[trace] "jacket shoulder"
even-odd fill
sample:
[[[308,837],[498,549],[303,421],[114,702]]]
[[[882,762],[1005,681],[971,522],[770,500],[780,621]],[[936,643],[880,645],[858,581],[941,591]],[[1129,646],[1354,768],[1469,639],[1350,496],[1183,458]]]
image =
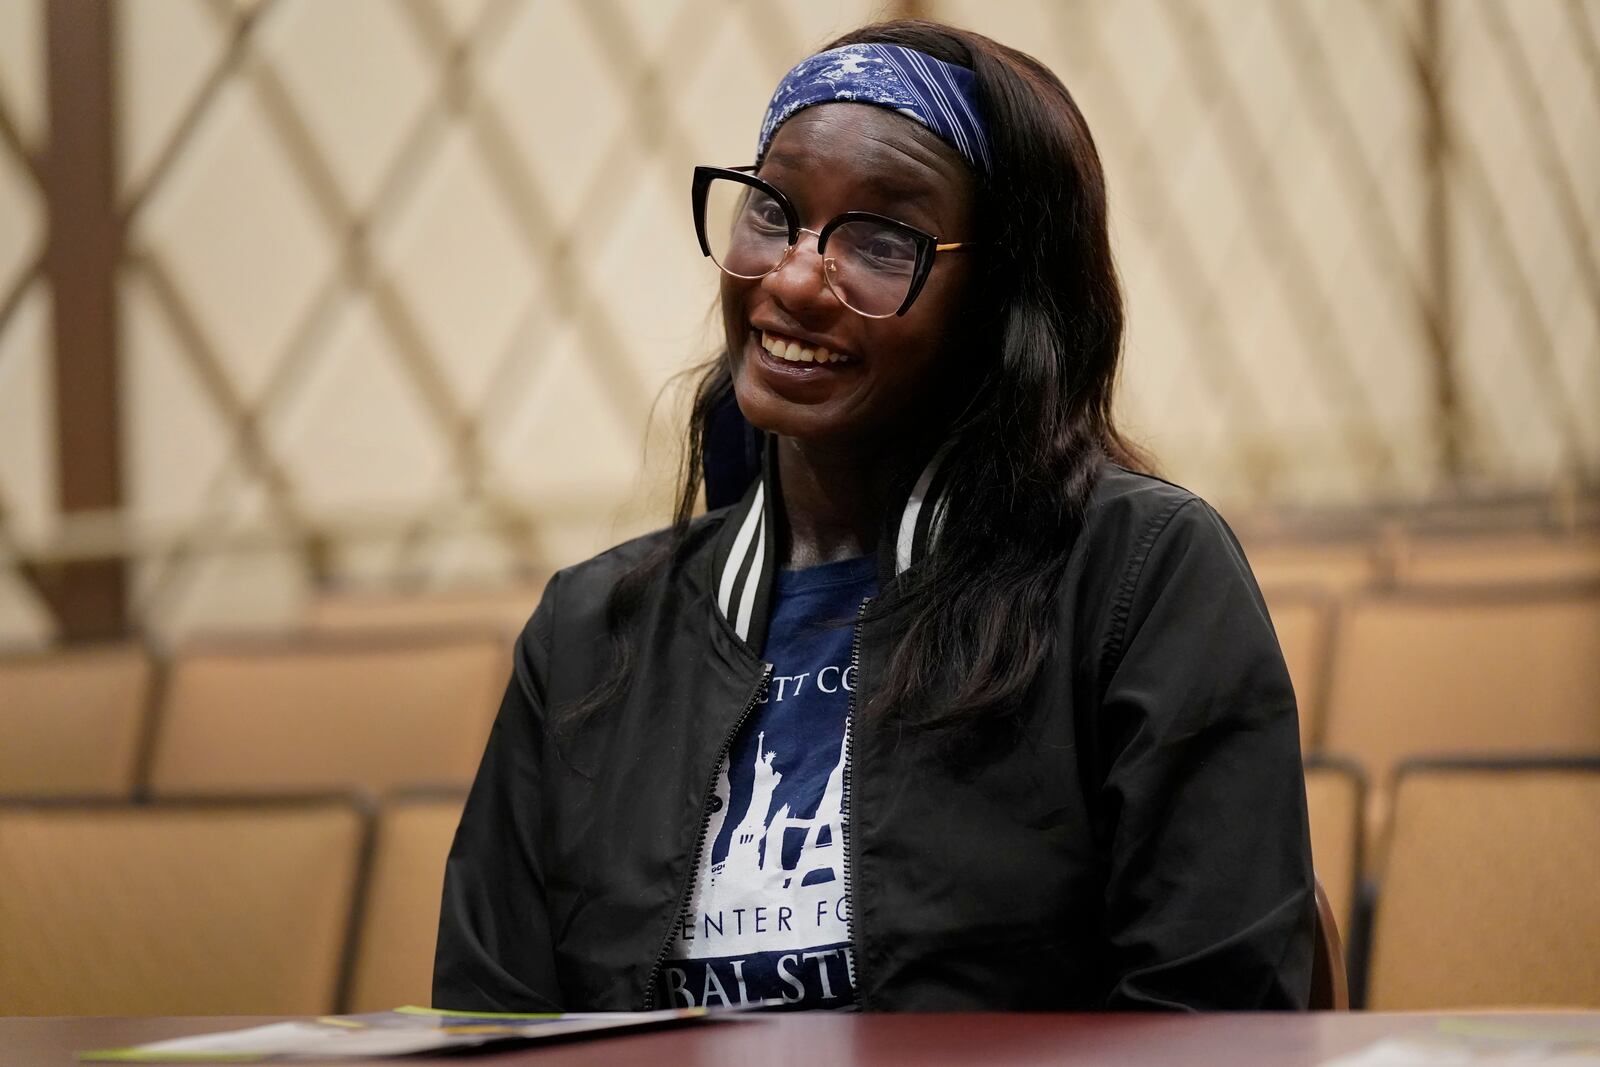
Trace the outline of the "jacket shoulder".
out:
[[[1154,475],[1137,472],[1109,462],[1103,465],[1085,510],[1090,523],[1115,517],[1131,520],[1136,523],[1174,514],[1185,505],[1202,499],[1188,489]]]
[[[1158,539],[1183,545],[1205,546],[1219,552],[1245,571],[1249,569],[1237,537],[1221,514],[1208,502],[1188,489],[1156,476],[1137,472],[1107,463],[1088,504],[1086,525],[1102,535],[1106,527],[1120,529],[1149,547]]]
[[[1086,509],[1078,573],[1082,584],[1078,591],[1089,603],[1103,605],[1107,639],[1114,645],[1140,590],[1155,596],[1179,565],[1212,573],[1216,581],[1231,582],[1250,570],[1232,530],[1212,506],[1190,490],[1163,479],[1107,463],[1104,467]]]
[[[1103,464],[1085,510],[1082,543],[1089,565],[1098,570],[1119,571],[1136,564],[1168,527],[1178,530],[1199,521],[1206,525],[1218,520],[1214,512],[1200,497],[1185,488],[1155,476],[1133,471],[1114,464]]]
[[[551,600],[554,590],[559,587],[563,613],[573,609],[603,612],[612,591],[623,578],[654,562],[658,564],[654,582],[687,580],[697,584],[702,568],[695,565],[712,550],[715,536],[729,509],[720,509],[694,518],[684,533],[681,549],[674,551],[676,533],[671,527],[661,528],[625,541],[581,562],[562,568],[554,573],[546,587],[545,601]]]

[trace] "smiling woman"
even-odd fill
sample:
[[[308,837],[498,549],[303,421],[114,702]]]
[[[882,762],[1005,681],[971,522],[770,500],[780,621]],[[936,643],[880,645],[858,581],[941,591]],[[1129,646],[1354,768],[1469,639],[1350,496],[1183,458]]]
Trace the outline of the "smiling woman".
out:
[[[1305,1007],[1309,991],[1314,904],[1294,696],[1261,597],[1232,533],[1204,501],[1151,475],[1110,417],[1123,326],[1100,163],[1083,117],[1057,78],[1031,58],[977,35],[924,21],[870,25],[797,64],[773,93],[752,166],[697,167],[691,195],[699,247],[720,272],[725,348],[701,369],[674,525],[557,574],[518,643],[514,673],[449,859],[435,973],[437,1007],[518,1011],[738,1005],[912,1010]],[[737,502],[696,516],[703,462],[733,480]]]

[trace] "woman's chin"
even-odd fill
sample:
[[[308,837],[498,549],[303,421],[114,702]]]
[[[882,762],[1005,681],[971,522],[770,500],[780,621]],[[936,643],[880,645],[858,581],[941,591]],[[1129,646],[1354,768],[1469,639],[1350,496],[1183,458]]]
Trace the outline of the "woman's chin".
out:
[[[747,365],[737,370],[734,381],[736,398],[740,409],[746,420],[759,430],[780,436],[818,442],[837,441],[851,437],[850,427],[837,417],[836,404],[796,399],[786,390],[782,391],[772,388],[763,380],[764,376],[749,374]]]

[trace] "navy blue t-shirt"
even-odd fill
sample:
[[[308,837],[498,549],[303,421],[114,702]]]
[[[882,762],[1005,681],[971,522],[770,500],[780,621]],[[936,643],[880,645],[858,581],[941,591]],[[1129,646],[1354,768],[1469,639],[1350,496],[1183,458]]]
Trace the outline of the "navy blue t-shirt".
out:
[[[855,1002],[844,864],[843,790],[853,676],[850,661],[855,619],[864,600],[876,591],[876,559],[865,557],[778,573],[764,657],[773,667],[765,701],[755,708],[736,736],[709,805],[706,842],[689,907],[683,916],[664,975],[664,1003],[675,1006],[735,1006],[761,1003],[780,1008],[844,1008]]]

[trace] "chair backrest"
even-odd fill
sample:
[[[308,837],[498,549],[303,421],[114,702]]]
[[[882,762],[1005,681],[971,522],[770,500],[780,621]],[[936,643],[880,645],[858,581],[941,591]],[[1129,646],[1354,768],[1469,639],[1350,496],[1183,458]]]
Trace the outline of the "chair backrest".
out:
[[[1407,586],[1438,586],[1594,584],[1600,581],[1600,537],[1591,533],[1564,537],[1527,535],[1497,536],[1418,537],[1407,541],[1396,562],[1396,583]]]
[[[1246,553],[1257,582],[1263,587],[1315,589],[1326,594],[1336,595],[1367,588],[1386,581],[1389,569],[1383,543],[1374,539],[1353,539],[1342,541],[1319,542],[1286,538],[1253,538],[1245,542]]]
[[[378,818],[375,849],[353,970],[350,1010],[359,1012],[388,1010],[404,1005],[430,1004],[434,951],[439,922],[445,864],[463,808],[464,795],[397,797],[385,804]]]
[[[1322,732],[1321,710],[1328,664],[1329,643],[1334,604],[1330,596],[1320,590],[1266,587],[1263,592],[1294,688],[1299,715],[1302,750],[1313,751],[1319,746]]]
[[[1350,764],[1313,759],[1307,762],[1305,774],[1313,860],[1330,906],[1341,930],[1352,930],[1360,875],[1362,816],[1365,783],[1359,771]]]
[[[352,591],[327,593],[311,599],[304,625],[316,633],[339,633],[456,628],[490,629],[513,636],[518,634],[539,603],[543,582],[483,588],[469,588],[410,594]]]
[[[1518,755],[1600,750],[1600,593],[1565,594],[1534,591],[1439,592],[1365,596],[1347,602],[1339,619],[1323,751],[1357,760],[1370,774],[1368,846],[1380,847],[1390,775],[1401,760],[1422,755]]]
[[[346,801],[306,803],[0,806],[0,1002],[7,1014],[93,1015],[312,1014],[335,1010],[366,818]]]
[[[1350,1001],[1343,945],[1334,911],[1320,880],[1314,878],[1316,909],[1316,928],[1313,961],[1312,985],[1309,1006],[1313,1010],[1349,1011]]]
[[[418,784],[469,784],[475,771],[508,674],[507,643],[495,635],[321,639],[186,650],[174,658],[158,719],[150,788],[157,795],[318,792],[365,788],[377,791]]]
[[[133,790],[139,753],[146,727],[153,667],[149,656],[138,646],[120,645],[42,653],[0,660],[0,796],[129,796]]]
[[[1600,758],[1582,763],[1440,763],[1407,765],[1397,779],[1393,822],[1374,919],[1367,1006],[1383,1010],[1437,1010],[1497,1006],[1600,1006],[1600,783]]]

